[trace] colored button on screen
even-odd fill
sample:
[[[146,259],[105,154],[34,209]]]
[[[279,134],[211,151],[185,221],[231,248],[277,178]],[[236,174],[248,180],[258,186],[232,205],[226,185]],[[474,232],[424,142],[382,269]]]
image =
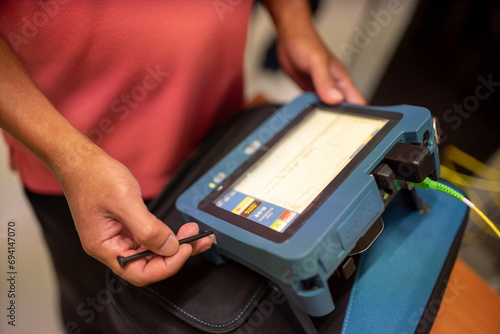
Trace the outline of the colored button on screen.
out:
[[[270,228],[279,232],[280,232],[286,227],[287,223],[283,221],[278,219],[270,226]]]

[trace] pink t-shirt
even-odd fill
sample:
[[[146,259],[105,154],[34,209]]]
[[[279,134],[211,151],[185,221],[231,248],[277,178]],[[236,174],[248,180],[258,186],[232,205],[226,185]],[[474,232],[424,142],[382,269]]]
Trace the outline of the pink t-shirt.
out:
[[[40,88],[58,110],[75,127],[86,135],[113,157],[125,164],[139,181],[145,198],[151,198],[159,192],[180,164],[193,150],[199,141],[216,122],[242,107],[242,63],[248,23],[252,1],[160,0],[138,1],[45,0],[37,1],[4,0],[0,2],[0,34],[12,48]],[[49,169],[35,156],[7,134],[6,139],[10,148],[13,166],[17,169],[25,186],[32,191],[44,194],[62,194],[61,188]]]

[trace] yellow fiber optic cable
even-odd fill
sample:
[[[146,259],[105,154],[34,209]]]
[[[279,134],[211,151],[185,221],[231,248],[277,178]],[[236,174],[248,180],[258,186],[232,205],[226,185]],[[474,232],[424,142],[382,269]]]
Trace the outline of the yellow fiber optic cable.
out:
[[[409,182],[408,183],[413,185],[413,186],[425,189],[431,189],[446,193],[460,200],[476,212],[490,227],[495,233],[500,240],[500,232],[493,222],[476,206],[469,200],[464,196],[458,192],[451,188],[445,185],[427,178],[423,182],[419,183]]]
[[[472,209],[487,223],[496,234],[499,239],[500,239],[500,232],[490,219],[476,206],[473,206]]]

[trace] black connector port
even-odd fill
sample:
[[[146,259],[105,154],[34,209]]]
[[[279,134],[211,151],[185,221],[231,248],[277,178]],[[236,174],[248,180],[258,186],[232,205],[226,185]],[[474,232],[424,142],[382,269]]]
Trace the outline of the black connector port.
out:
[[[382,162],[373,170],[372,174],[375,178],[378,188],[384,190],[387,194],[392,195],[397,191],[396,177],[393,171],[387,164]]]
[[[390,169],[394,172],[396,179],[401,180],[418,183],[423,182],[426,177],[430,177],[432,179],[436,179],[436,171],[433,163],[432,156],[429,150],[419,144],[409,144],[398,142],[387,154],[382,161],[390,167]]]

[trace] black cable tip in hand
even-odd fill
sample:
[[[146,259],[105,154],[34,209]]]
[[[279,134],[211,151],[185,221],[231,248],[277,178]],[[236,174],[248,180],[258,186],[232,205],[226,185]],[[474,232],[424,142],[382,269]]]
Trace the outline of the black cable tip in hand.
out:
[[[155,254],[151,251],[149,250],[126,257],[120,256],[117,257],[118,264],[119,264],[121,268],[124,268],[126,264],[132,261],[149,256]],[[179,245],[192,242],[202,238],[210,235],[213,234],[213,231],[208,231],[196,235],[179,240]]]

